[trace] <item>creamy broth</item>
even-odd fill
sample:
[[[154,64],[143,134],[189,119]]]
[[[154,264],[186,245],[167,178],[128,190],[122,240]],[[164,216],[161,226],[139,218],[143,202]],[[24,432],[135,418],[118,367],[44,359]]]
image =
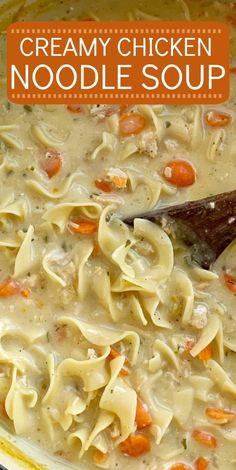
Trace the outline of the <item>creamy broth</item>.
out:
[[[188,250],[177,240],[171,240],[164,230],[148,221],[136,220],[133,230],[120,220],[126,215],[139,213],[162,204],[173,204],[235,189],[236,169],[235,106],[235,74],[231,73],[231,97],[226,104],[215,106],[136,106],[125,108],[95,105],[72,110],[64,106],[22,106],[9,103],[6,98],[2,73],[0,120],[0,361],[0,421],[9,430],[37,444],[55,457],[79,468],[82,461],[88,468],[170,470],[233,470],[236,466],[236,370],[235,366],[236,250],[234,243],[207,272],[192,262]],[[167,19],[217,19],[231,22],[236,15],[235,6],[230,2],[190,1],[112,1],[89,1],[71,6],[71,2],[58,2],[57,7],[41,3],[39,19],[147,19],[152,17]],[[171,181],[172,174],[169,162],[181,159],[189,162],[194,170],[195,182],[187,187],[180,187]],[[137,135],[124,135],[121,122],[124,115],[139,116],[144,126]],[[212,126],[213,112],[226,113],[227,126]],[[14,10],[14,20],[33,18],[33,9]],[[7,26],[2,9],[2,27]],[[232,29],[232,51],[234,44],[234,33]]]

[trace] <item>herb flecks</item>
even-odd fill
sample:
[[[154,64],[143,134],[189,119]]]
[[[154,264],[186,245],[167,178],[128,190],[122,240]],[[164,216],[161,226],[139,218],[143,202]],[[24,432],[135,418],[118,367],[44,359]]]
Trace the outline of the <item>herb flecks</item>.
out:
[[[31,106],[27,104],[24,105],[24,110],[27,112],[32,112],[33,110],[32,106]]]
[[[187,449],[187,440],[188,439],[184,438],[182,440],[182,445],[185,450]]]

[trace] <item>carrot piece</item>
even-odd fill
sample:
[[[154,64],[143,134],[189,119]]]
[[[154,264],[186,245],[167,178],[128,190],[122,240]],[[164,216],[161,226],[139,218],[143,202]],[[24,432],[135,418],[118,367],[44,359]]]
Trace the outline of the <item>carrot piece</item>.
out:
[[[192,468],[188,465],[184,463],[175,463],[177,464],[173,464],[168,470],[192,470]]]
[[[198,355],[199,359],[200,359],[205,362],[206,362],[212,357],[213,353],[211,345],[210,344],[204,348]]]
[[[224,280],[227,287],[230,291],[236,294],[236,278],[231,275],[227,273],[224,273]]]
[[[69,231],[73,234],[78,234],[89,235],[95,233],[97,230],[98,224],[96,220],[94,221],[95,220],[82,219],[76,216],[72,217],[69,221],[67,226],[68,226]]]
[[[25,288],[22,288],[21,286],[20,293],[23,297],[28,298],[30,297],[30,293],[29,289]]]
[[[98,449],[96,449],[93,454],[93,459],[96,464],[101,464],[106,462],[109,456],[109,453],[104,453]]]
[[[112,360],[118,357],[120,357],[121,354],[114,348],[111,347],[110,354],[109,352],[108,359],[111,360]],[[125,360],[125,365],[129,366],[129,362],[127,358]]]
[[[111,360],[116,359],[114,358],[120,357],[120,353],[115,349],[113,348],[112,347],[108,356],[108,359]]]
[[[196,343],[194,339],[191,339],[187,341],[184,346],[184,352],[190,352]]]
[[[3,281],[0,285],[0,297],[8,297],[13,296],[19,294],[23,296],[28,298],[30,295],[30,291],[27,289],[22,287],[20,283],[16,281],[15,281],[9,277]]]
[[[6,411],[5,404],[6,403],[2,400],[0,400],[0,414],[3,418],[7,418],[8,419],[9,417]]]
[[[20,293],[20,288],[19,283],[18,283],[10,278],[7,278],[1,283],[0,288],[0,297],[9,297]]]
[[[216,448],[217,446],[217,442],[216,438],[213,434],[195,429],[195,430],[192,431],[192,437],[199,443],[210,448]]]
[[[100,190],[104,192],[108,192],[106,193],[112,192],[112,187],[110,183],[104,180],[100,179],[96,179],[95,182],[95,186]]]
[[[205,121],[210,127],[219,128],[225,127],[229,125],[231,123],[232,119],[231,115],[228,113],[223,112],[218,110],[210,110],[205,113]]]
[[[136,415],[135,422],[136,420],[137,429],[139,430],[151,425],[152,421],[152,418],[149,412],[147,405],[144,403],[138,398],[137,400]]]
[[[71,105],[67,105],[67,110],[73,113],[80,113],[82,110],[82,106],[78,104],[69,104]]]
[[[109,354],[107,358],[110,361],[118,357],[120,357],[121,354],[115,349],[111,347],[110,353]],[[127,369],[123,368],[120,371],[119,375],[122,377],[125,377],[129,375],[129,373]],[[127,358],[125,360],[125,365],[128,366],[129,366],[129,362]]]
[[[60,153],[55,150],[50,150],[46,152],[45,157],[42,161],[41,163],[41,167],[47,174],[50,179],[56,175],[57,175],[60,170],[61,170],[62,164],[62,158]]]
[[[207,459],[203,457],[200,457],[196,460],[195,465],[196,470],[206,470],[208,466],[209,462],[208,459]]]
[[[131,135],[134,134],[138,134],[144,130],[146,124],[146,120],[145,119],[141,114],[135,113],[129,113],[127,114],[122,114],[119,121],[120,125],[120,133],[125,136]]]
[[[99,249],[100,251],[99,245],[97,241],[98,240],[94,240],[93,245],[92,257],[93,255],[94,257],[98,255],[99,253]]]
[[[167,181],[179,187],[186,187],[194,184],[196,179],[196,175],[195,170],[190,162],[181,159],[177,159],[168,162],[164,169],[163,175]]]
[[[212,407],[208,407],[205,411],[207,417],[219,423],[220,424],[225,424],[231,422],[235,419],[235,412],[230,410],[217,408]]]
[[[137,457],[145,453],[149,452],[151,448],[151,444],[149,438],[146,436],[142,434],[131,434],[127,439],[120,444],[120,448],[122,453],[128,456],[135,457]]]
[[[122,368],[119,373],[120,378],[121,377],[125,377],[129,376],[129,371],[127,369],[123,368]]]

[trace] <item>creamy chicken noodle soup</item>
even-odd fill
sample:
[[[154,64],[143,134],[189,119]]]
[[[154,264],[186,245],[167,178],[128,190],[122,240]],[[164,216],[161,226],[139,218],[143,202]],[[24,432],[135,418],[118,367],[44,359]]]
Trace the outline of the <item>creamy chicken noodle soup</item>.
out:
[[[161,105],[111,106],[96,104],[92,106],[22,106],[9,103],[5,95],[5,77],[1,75],[0,140],[0,421],[10,432],[24,437],[78,470],[82,462],[86,468],[172,470],[232,470],[236,468],[236,249],[234,242],[207,272],[196,264],[183,244],[154,223],[137,217],[132,228],[121,221],[125,215],[137,214],[161,204],[173,204],[235,189],[236,173],[235,66],[233,54],[231,64],[231,98],[223,106],[165,106]],[[219,19],[228,23],[231,29],[233,51],[236,4],[224,1],[160,1],[80,2],[74,6],[62,0],[47,13],[42,7],[39,19],[186,19]],[[13,19],[32,18],[33,12],[22,7]]]

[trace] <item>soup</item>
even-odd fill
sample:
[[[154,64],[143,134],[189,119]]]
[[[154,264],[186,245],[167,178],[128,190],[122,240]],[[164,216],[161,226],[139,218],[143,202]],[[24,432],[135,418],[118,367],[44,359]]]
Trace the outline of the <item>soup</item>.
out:
[[[137,217],[132,228],[122,221],[126,216],[140,213],[159,205],[170,205],[235,189],[236,167],[235,114],[235,70],[232,56],[232,90],[228,103],[216,106],[166,106],[160,105],[111,106],[96,104],[92,106],[14,105],[6,100],[3,73],[1,77],[2,87],[0,120],[0,305],[0,407],[1,423],[11,432],[24,437],[78,469],[83,461],[88,468],[174,470],[234,469],[236,464],[236,437],[235,418],[236,378],[235,361],[236,253],[234,242],[208,271],[197,265],[186,247],[163,227]],[[235,5],[227,2],[191,1],[143,2],[124,2],[86,2],[86,7],[61,1],[56,11],[40,9],[39,19],[221,19],[234,26],[236,20]],[[33,15],[31,8],[14,12],[14,20]],[[232,51],[234,44],[234,32],[232,27]]]

